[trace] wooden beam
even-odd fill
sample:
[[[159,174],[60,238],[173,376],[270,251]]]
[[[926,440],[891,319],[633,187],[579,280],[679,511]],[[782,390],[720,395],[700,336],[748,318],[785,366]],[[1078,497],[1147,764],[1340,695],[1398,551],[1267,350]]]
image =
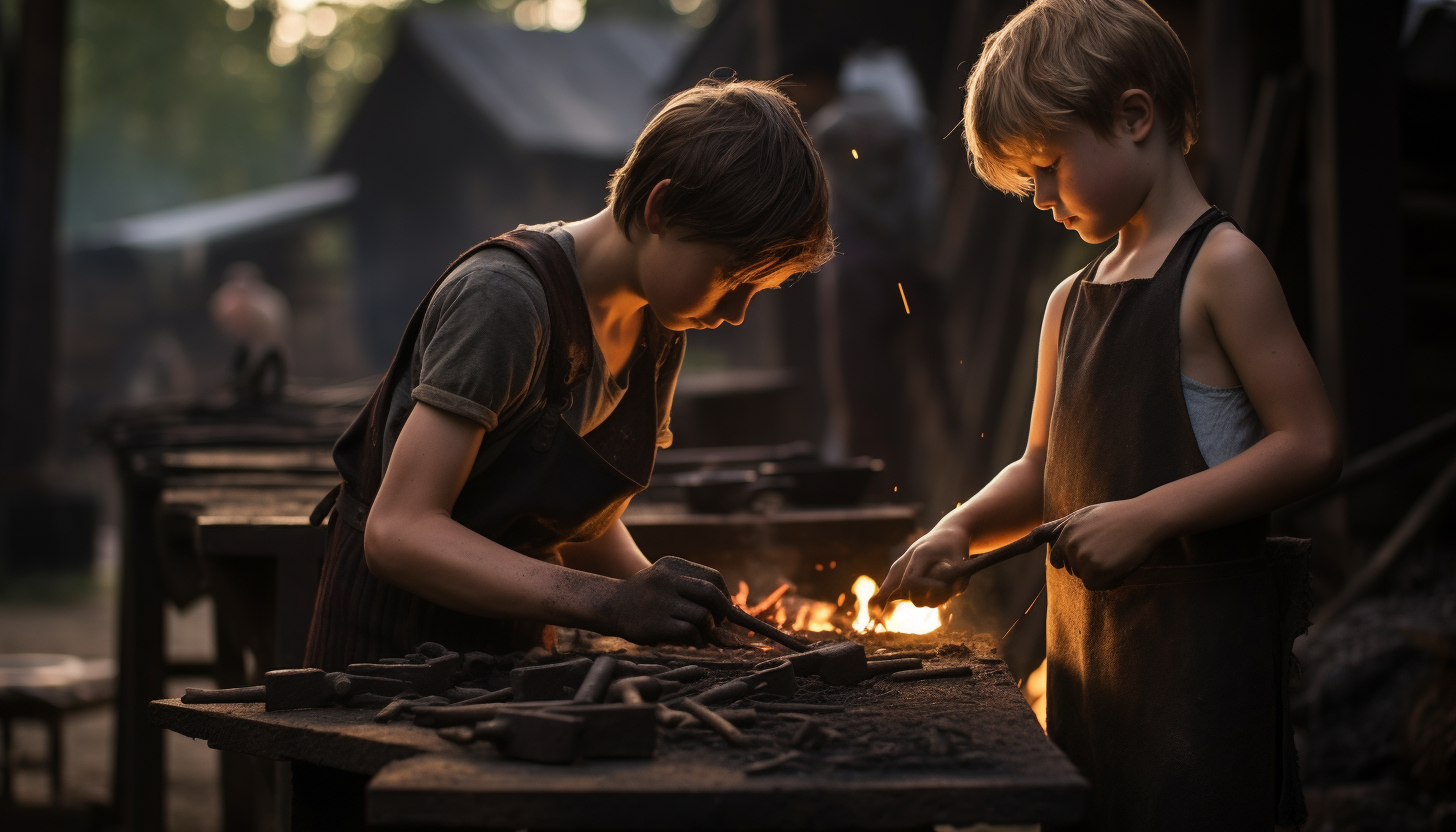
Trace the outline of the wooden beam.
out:
[[[37,487],[41,457],[47,449],[52,406],[52,379],[55,353],[57,280],[56,231],[58,213],[64,55],[67,37],[67,3],[54,0],[25,0],[20,7],[20,37],[8,39],[3,60],[4,98],[0,119],[0,279],[3,340],[0,344],[0,395],[8,405],[0,410],[0,491],[8,492]]]
[[[1303,43],[1306,63],[1310,72],[1307,121],[1308,153],[1310,275],[1313,353],[1336,414],[1343,428],[1345,420],[1344,364],[1339,241],[1340,235],[1334,13],[1332,0],[1303,0]]]
[[[1340,593],[1316,613],[1314,624],[1319,626],[1371,592],[1409,546],[1440,514],[1456,490],[1456,457],[1453,457],[1423,494],[1405,515],[1374,555],[1347,583]]]

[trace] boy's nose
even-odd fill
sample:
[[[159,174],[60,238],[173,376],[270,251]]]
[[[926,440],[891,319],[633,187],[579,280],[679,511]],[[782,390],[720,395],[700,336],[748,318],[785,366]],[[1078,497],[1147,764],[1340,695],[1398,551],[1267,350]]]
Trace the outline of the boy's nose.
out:
[[[1043,175],[1039,173],[1033,177],[1033,204],[1040,210],[1050,210],[1055,206],[1058,200],[1058,195],[1054,184]]]

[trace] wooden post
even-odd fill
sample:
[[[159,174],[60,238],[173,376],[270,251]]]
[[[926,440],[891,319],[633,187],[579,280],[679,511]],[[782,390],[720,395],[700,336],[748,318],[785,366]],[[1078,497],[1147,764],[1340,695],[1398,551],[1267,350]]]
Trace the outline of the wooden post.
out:
[[[1313,353],[1335,411],[1343,428],[1345,407],[1339,243],[1340,236],[1335,78],[1335,50],[1332,0],[1303,0],[1303,14],[1305,59],[1310,71],[1308,126],[1310,283]]]
[[[776,0],[755,0],[754,19],[756,48],[755,53],[755,76],[761,80],[771,80],[775,78],[779,68],[779,10]]]
[[[3,340],[0,344],[0,393],[7,405],[0,409],[0,492],[7,495],[38,487],[40,459],[47,448],[51,419],[56,320],[56,225],[58,206],[64,53],[66,44],[68,3],[55,0],[24,0],[20,10],[20,33],[3,57],[4,88],[0,114],[0,271],[0,314],[3,318]]]

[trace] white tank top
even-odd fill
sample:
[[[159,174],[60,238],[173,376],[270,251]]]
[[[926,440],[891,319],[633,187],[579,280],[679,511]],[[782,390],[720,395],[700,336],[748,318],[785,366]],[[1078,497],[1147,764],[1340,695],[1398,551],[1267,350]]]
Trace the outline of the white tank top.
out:
[[[1186,407],[1198,447],[1207,465],[1213,467],[1237,455],[1264,437],[1263,427],[1248,397],[1241,386],[1225,388],[1205,384],[1180,374]]]

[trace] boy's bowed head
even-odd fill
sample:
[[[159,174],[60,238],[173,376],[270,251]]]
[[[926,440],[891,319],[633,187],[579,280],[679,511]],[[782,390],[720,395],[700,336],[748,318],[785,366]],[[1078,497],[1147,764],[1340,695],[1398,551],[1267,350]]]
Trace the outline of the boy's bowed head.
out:
[[[669,98],[649,121],[625,161],[610,180],[608,206],[612,216],[628,239],[641,232],[651,209],[686,240],[722,244],[728,251],[735,280],[749,281],[813,271],[833,257],[834,244],[829,222],[829,190],[823,166],[796,106],[773,82],[708,79]]]
[[[1055,171],[1058,146],[1090,137],[1108,145],[1123,137],[1145,147],[1160,134],[1166,141],[1157,143],[1184,155],[1197,139],[1197,109],[1194,83],[1187,54],[1173,29],[1143,0],[1037,0],[987,39],[983,52],[968,81],[964,115],[967,150],[974,170],[986,183],[1009,194],[1034,195],[1043,182],[1037,173]],[[1072,226],[1091,242],[1100,242],[1116,233],[1116,226],[1092,228],[1085,223]],[[1146,160],[1107,158],[1104,152],[1097,163],[1109,180],[1122,161],[1146,166]],[[1099,190],[1110,191],[1118,184],[1107,180]]]

